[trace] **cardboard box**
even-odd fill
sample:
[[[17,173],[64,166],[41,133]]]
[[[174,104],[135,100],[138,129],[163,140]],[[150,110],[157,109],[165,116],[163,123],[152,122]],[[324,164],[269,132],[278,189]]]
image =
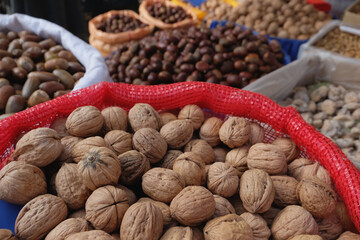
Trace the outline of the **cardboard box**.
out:
[[[354,3],[345,11],[343,19],[343,23],[345,24],[353,27],[360,28],[360,0],[358,0]]]

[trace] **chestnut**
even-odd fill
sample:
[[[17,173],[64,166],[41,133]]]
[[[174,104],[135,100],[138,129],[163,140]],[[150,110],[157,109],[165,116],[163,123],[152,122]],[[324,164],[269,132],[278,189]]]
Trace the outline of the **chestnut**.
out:
[[[220,69],[222,71],[220,72],[226,73],[230,73],[233,69],[233,65],[232,61],[227,60],[229,61],[224,61]]]
[[[194,68],[195,67],[191,64],[183,64],[180,66],[180,70],[184,72],[189,73],[189,74],[193,72]]]

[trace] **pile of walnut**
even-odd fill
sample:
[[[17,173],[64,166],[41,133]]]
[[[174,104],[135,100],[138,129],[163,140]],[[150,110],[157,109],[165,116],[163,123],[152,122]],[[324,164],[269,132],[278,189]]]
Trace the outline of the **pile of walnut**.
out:
[[[124,240],[145,239],[194,239],[273,239],[277,240],[322,239],[358,239],[360,235],[350,232],[355,230],[343,204],[336,195],[328,172],[319,164],[303,158],[298,158],[299,150],[290,138],[277,138],[272,144],[264,143],[264,130],[259,124],[250,122],[243,117],[230,117],[224,121],[213,116],[205,120],[203,111],[197,105],[188,105],[181,109],[177,117],[171,113],[158,113],[149,104],[135,104],[128,113],[119,107],[109,107],[101,111],[92,106],[78,107],[68,117],[54,121],[50,128],[38,128],[27,133],[16,143],[11,162],[0,171],[0,199],[17,204],[25,204],[17,217],[15,225],[15,236],[19,239],[120,239]],[[13,236],[10,230],[0,230],[0,236],[9,239]]]

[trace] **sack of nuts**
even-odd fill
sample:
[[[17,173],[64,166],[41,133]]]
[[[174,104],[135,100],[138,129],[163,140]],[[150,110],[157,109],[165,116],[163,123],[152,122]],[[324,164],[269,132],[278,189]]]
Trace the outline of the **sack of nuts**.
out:
[[[0,172],[0,199],[12,203],[24,205],[15,220],[15,234],[18,239],[94,239],[98,237],[102,239],[179,239],[185,235],[192,239],[273,239],[277,240],[300,239],[358,239],[360,235],[354,233],[360,226],[358,217],[360,173],[331,141],[306,124],[294,109],[281,107],[265,97],[258,94],[217,85],[202,83],[180,83],[175,86],[135,86],[111,83],[102,83],[56,99],[45,105],[39,105],[0,122],[0,147],[3,166]],[[13,232],[1,228],[0,236],[13,237]]]
[[[123,10],[119,11],[113,10],[97,16],[89,21],[88,27],[89,27],[90,36],[89,40],[90,44],[96,48],[102,53],[104,57],[108,55],[112,52],[118,49],[118,46],[122,43],[128,42],[128,41],[140,39],[151,34],[154,29],[154,25],[152,23],[146,22],[139,15],[133,11],[129,10]]]
[[[140,16],[147,20],[149,22],[153,24],[157,27],[163,29],[171,29],[191,26],[192,25],[196,25],[198,21],[195,13],[186,7],[179,6],[175,4],[170,1],[160,0],[145,0],[140,4],[139,10]]]

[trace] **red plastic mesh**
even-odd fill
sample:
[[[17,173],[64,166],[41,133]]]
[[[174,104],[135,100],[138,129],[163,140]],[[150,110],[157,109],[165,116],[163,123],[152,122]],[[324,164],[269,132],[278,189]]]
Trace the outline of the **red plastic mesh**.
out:
[[[86,105],[92,105],[102,109],[109,106],[119,106],[125,109],[129,109],[136,103],[143,102],[148,103],[158,110],[171,110],[180,108],[188,104],[197,104],[211,114],[225,117],[229,115],[242,116],[262,124],[265,128],[267,142],[271,142],[277,137],[286,135],[291,137],[302,151],[301,155],[309,158],[322,164],[329,172],[334,182],[337,192],[344,202],[358,231],[360,231],[360,173],[337,146],[329,139],[318,132],[304,121],[294,108],[290,107],[284,108],[262,95],[225,86],[198,82],[187,82],[168,85],[148,86],[140,86],[116,83],[108,83],[104,82],[84,89],[79,90],[26,110],[0,121],[0,169],[5,165],[18,136],[22,133],[41,126],[48,126],[56,118],[69,115],[75,108]]]

